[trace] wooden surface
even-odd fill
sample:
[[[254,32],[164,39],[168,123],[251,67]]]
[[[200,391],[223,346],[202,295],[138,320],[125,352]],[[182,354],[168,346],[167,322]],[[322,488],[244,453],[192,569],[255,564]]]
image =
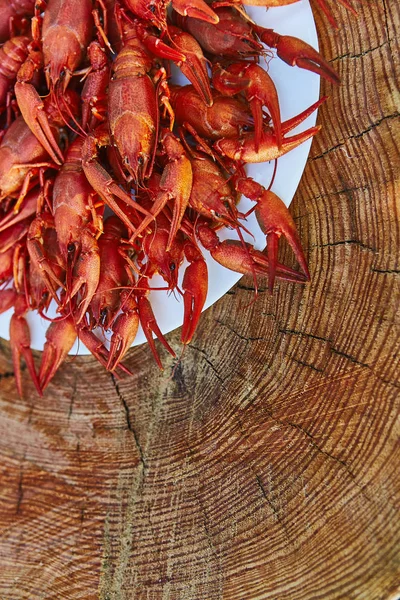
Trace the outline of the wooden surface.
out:
[[[257,302],[246,308],[253,298],[253,281],[247,277],[202,317],[199,331],[171,378],[173,361],[164,356],[165,373],[159,375],[146,346],[131,351],[127,363],[136,375],[117,382],[91,359],[71,359],[57,375],[44,398],[37,397],[25,371],[26,399],[16,396],[8,342],[1,342],[0,373],[0,532],[0,600],[33,599],[306,600],[331,599],[394,600],[400,594],[398,409],[399,405],[399,141],[399,67],[400,9],[397,0],[364,1],[357,20],[338,8],[341,31],[335,34],[318,16],[322,50],[344,79],[340,90],[322,86],[332,99],[319,113],[323,131],[313,144],[312,155],[292,208],[308,256],[313,280],[306,288],[280,284],[272,298],[262,285]],[[169,335],[170,342],[178,348],[179,332]]]

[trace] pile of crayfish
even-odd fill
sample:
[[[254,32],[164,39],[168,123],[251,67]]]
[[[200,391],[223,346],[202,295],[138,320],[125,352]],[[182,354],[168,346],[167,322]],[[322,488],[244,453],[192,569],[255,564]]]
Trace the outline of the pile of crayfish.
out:
[[[0,0],[0,303],[0,313],[14,307],[10,325],[10,338],[17,389],[22,394],[21,355],[25,360],[36,389],[41,395],[78,337],[109,372],[130,372],[121,362],[141,325],[159,368],[163,368],[153,335],[175,356],[157,324],[149,299],[152,275],[160,274],[167,290],[183,297],[184,315],[181,339],[184,346],[192,340],[207,294],[207,267],[203,255],[204,248],[224,267],[254,277],[267,276],[271,292],[276,279],[303,284],[310,279],[307,264],[293,220],[279,196],[245,175],[245,164],[274,161],[317,133],[319,126],[294,135],[290,132],[318,108],[324,98],[286,122],[281,120],[278,96],[272,79],[259,64],[261,58],[276,56],[292,66],[313,71],[335,84],[340,80],[330,65],[304,41],[255,25],[238,0],[171,0],[124,0]],[[242,194],[254,202],[255,215],[268,241],[266,254],[243,240],[247,217],[236,207]],[[39,371],[34,364],[26,315],[32,309],[50,321]],[[278,262],[278,240],[286,236],[299,264],[299,271]],[[176,64],[191,83],[180,87],[170,83],[171,63]],[[298,0],[249,0],[249,5],[282,6]],[[220,241],[217,231],[224,226],[235,231],[238,239]],[[335,26],[335,21],[326,0],[315,0]],[[45,317],[51,301],[57,304],[57,318]],[[93,333],[97,327],[110,337],[109,346]],[[185,264],[183,282],[178,285],[178,271]],[[354,12],[347,0],[336,1]]]

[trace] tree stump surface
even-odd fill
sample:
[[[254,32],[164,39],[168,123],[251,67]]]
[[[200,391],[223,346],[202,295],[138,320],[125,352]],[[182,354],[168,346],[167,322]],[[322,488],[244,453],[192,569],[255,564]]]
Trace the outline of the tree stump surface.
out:
[[[70,359],[55,377],[43,399],[38,397],[24,370],[25,400],[17,398],[9,344],[2,340],[0,362],[0,600],[40,599],[291,600],[394,600],[400,596],[399,443],[399,230],[400,164],[399,99],[400,5],[396,0],[366,1],[359,5],[359,19],[337,6],[341,30],[335,32],[316,14],[322,52],[343,77],[340,89],[322,83],[322,92],[332,96],[318,114],[323,130],[314,142],[307,167],[291,209],[298,226],[312,274],[310,286],[278,285],[272,298],[262,284],[255,303],[252,278],[243,278],[228,294],[203,315],[196,336],[173,373],[173,360],[164,355],[165,373],[158,373],[147,345],[131,350],[126,362],[136,375],[117,381],[91,358]],[[179,347],[179,330],[167,336],[173,347]],[[290,265],[291,253],[285,248],[283,257]]]

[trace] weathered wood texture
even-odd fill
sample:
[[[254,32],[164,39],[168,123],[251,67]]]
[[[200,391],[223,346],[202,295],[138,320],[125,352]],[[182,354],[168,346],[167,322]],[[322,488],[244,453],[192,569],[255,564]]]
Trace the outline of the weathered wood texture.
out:
[[[361,3],[358,20],[338,8],[342,28],[337,34],[318,16],[322,50],[344,78],[339,90],[322,85],[332,98],[319,114],[324,129],[313,145],[312,155],[292,208],[309,258],[313,281],[307,288],[279,284],[273,298],[262,288],[254,305],[251,279],[245,279],[203,316],[198,333],[171,378],[173,362],[165,356],[165,375],[158,374],[147,347],[132,350],[127,363],[136,376],[117,382],[91,359],[73,359],[61,369],[43,400],[37,397],[25,372],[26,400],[17,399],[8,343],[1,342],[0,448],[1,462],[0,515],[0,596],[2,600],[37,599],[304,600],[329,599],[387,600],[396,598],[400,583],[399,456],[398,434],[399,380],[399,141],[399,70],[400,4],[394,0]],[[168,337],[178,347],[179,332]]]

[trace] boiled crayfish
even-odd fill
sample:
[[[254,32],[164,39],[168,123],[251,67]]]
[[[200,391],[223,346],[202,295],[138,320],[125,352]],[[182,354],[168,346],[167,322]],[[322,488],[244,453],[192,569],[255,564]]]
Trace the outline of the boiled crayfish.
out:
[[[22,394],[21,355],[25,360],[36,389],[41,395],[78,337],[106,369],[113,373],[130,373],[122,361],[141,324],[157,364],[163,366],[152,335],[156,335],[166,350],[175,356],[156,321],[149,296],[153,274],[161,275],[166,290],[183,297],[184,317],[181,340],[184,345],[191,342],[207,297],[208,273],[203,248],[222,266],[253,277],[256,291],[258,276],[267,276],[271,293],[276,279],[303,284],[311,278],[294,222],[281,198],[246,175],[245,164],[278,159],[318,133],[318,126],[293,135],[291,131],[314,111],[325,98],[284,122],[273,78],[259,65],[261,59],[274,53],[287,64],[312,71],[335,84],[340,80],[328,62],[304,41],[258,26],[249,19],[240,0],[170,0],[138,0],[0,0],[0,196],[0,313],[13,308],[10,336],[17,389]],[[34,309],[45,316],[52,301],[58,312],[48,330],[41,364],[38,371],[30,349],[30,334],[25,314]],[[242,193],[254,203],[253,210],[267,241],[267,254],[245,242],[246,218],[237,205]],[[299,264],[299,271],[278,262],[278,238],[286,237]],[[185,86],[170,85],[170,62],[178,66],[191,83]],[[248,0],[245,4],[277,8],[299,0]],[[237,240],[220,240],[218,230],[225,225],[237,233]],[[335,26],[328,0],[314,0]],[[337,2],[355,13],[347,0]],[[102,339],[95,335],[94,329],[102,331]]]

